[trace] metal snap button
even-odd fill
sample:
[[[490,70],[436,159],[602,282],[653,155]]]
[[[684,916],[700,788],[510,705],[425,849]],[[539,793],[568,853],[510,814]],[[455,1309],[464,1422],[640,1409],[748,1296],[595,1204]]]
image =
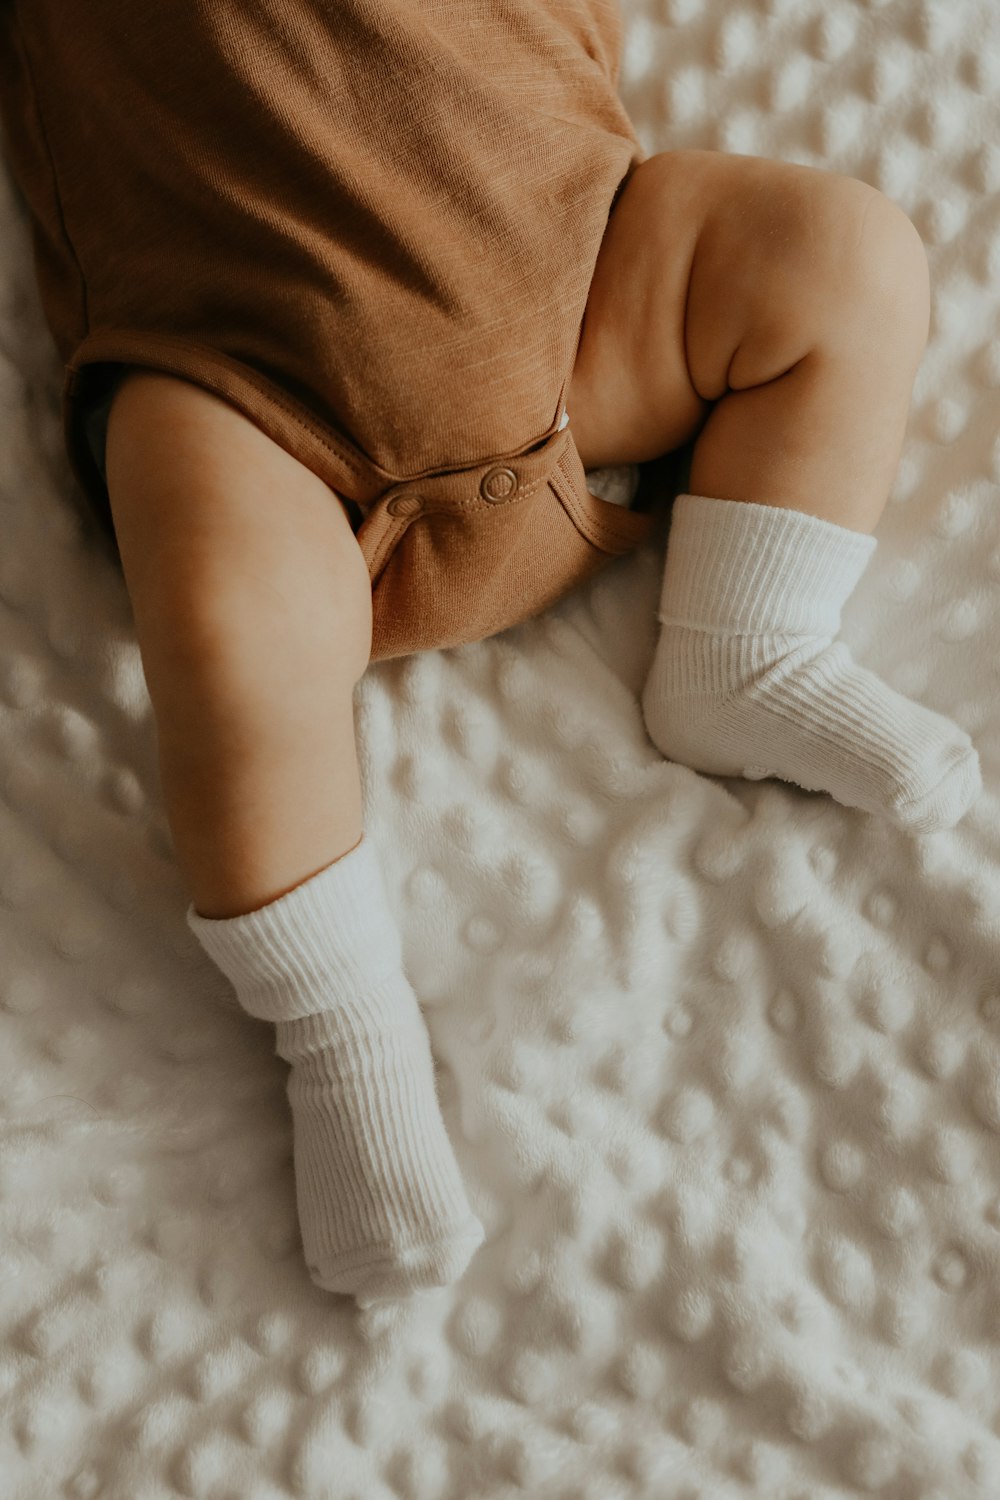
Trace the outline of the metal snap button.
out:
[[[395,517],[414,517],[423,511],[423,498],[418,494],[410,492],[392,497],[387,503],[387,512]]]
[[[480,485],[480,492],[483,498],[492,503],[501,503],[510,499],[517,489],[518,481],[516,473],[508,467],[501,466],[493,469],[484,476]]]

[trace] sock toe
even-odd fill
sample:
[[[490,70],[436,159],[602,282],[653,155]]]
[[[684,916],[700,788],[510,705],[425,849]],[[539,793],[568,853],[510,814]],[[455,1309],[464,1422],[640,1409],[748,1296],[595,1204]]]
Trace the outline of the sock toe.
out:
[[[958,823],[980,795],[983,785],[979,756],[969,740],[963,736],[963,741],[956,741],[951,749],[950,762],[939,780],[920,796],[894,803],[890,809],[891,817],[901,826],[916,833],[927,833],[952,828]]]
[[[380,1302],[405,1298],[415,1291],[452,1285],[460,1280],[476,1252],[485,1241],[485,1230],[480,1220],[473,1215],[466,1219],[451,1233],[445,1233],[429,1242],[397,1247],[387,1246],[381,1255],[377,1246],[365,1247],[330,1258],[321,1265],[309,1265],[311,1279],[323,1290],[355,1297],[361,1308]]]

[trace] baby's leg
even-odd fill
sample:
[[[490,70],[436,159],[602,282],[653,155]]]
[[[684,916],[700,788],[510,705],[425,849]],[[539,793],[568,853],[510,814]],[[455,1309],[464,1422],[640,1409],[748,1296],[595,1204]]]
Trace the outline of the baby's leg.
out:
[[[585,466],[649,459],[697,434],[687,494],[675,501],[659,614],[663,626],[642,699],[647,729],[663,754],[708,773],[786,779],[922,831],[954,824],[981,788],[978,761],[968,737],[947,719],[908,700],[854,661],[837,636],[843,607],[875,549],[874,530],[899,460],[916,370],[926,343],[929,317],[928,267],[920,236],[896,204],[859,180],[782,162],[703,151],[662,152],[639,167],[619,200],[599,257],[567,405]]]
[[[139,370],[124,378],[107,424],[107,469],[111,507],[158,735],[160,774],[178,863],[192,893],[188,922],[252,1015],[275,1022],[277,1050],[290,1064],[297,1196],[306,1257],[317,1284],[369,1300],[456,1279],[483,1236],[471,1212],[437,1104],[429,1039],[402,965],[401,948],[371,843],[363,837],[361,791],[354,736],[353,691],[369,660],[372,597],[368,572],[343,508],[329,488],[233,407],[192,383]]]

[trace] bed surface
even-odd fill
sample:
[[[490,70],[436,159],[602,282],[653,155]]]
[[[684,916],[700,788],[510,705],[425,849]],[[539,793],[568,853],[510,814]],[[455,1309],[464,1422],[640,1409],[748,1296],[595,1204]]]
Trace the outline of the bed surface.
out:
[[[0,1221],[0,1500],[513,1500],[840,1500],[994,1500],[1000,1492],[1000,26],[990,3],[628,0],[622,94],[649,150],[692,146],[795,160],[864,177],[903,205],[927,244],[934,291],[933,325],[875,558],[846,611],[843,637],[867,667],[967,728],[982,755],[985,793],[955,831],[919,838],[779,782],[716,781],[663,761],[644,733],[637,698],[652,651],[666,529],[539,619],[477,646],[379,664],[359,684],[356,711],[367,812],[433,1042],[444,1115],[487,1239],[459,1286],[367,1314],[310,1284],[298,1241],[285,1077],[270,1027],[247,1018],[188,931],[156,770],[155,730],[123,583],[78,531],[58,424],[60,373],[36,304],[27,228],[4,171],[0,177]]]

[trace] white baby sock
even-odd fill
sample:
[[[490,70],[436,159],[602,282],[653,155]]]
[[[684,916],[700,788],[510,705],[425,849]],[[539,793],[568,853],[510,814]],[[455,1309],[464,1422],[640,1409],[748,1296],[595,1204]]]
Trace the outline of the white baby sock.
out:
[[[276,1023],[276,1052],[292,1065],[287,1087],[293,1118],[296,1194],[306,1262],[313,1280],[326,1290],[355,1296],[360,1306],[458,1280],[485,1235],[471,1209],[437,1101],[430,1039],[414,993],[403,971],[401,938],[388,904],[375,847],[364,836],[356,847],[297,887],[259,909],[227,919],[207,919],[188,906],[187,922],[211,958],[234,984],[240,1004],[250,1015]]]
[[[712,775],[781,778],[922,833],[955,825],[982,788],[978,757],[968,735],[950,720],[906,698],[853,659],[847,646],[833,639],[840,627],[842,606],[857,585],[877,546],[876,538],[796,510],[683,493],[673,506],[658,617],[663,626],[642,695],[643,717],[652,740],[666,757]]]

